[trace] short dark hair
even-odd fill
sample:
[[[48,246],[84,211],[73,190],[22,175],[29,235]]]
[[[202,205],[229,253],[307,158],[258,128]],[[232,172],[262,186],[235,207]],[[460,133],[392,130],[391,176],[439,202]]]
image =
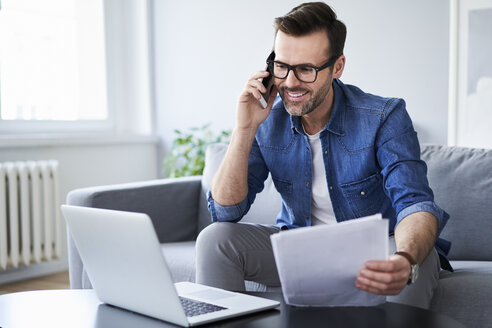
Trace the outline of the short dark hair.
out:
[[[311,2],[304,3],[292,9],[290,12],[283,16],[275,18],[274,27],[276,36],[279,30],[287,34],[295,36],[303,36],[318,31],[322,30],[326,31],[330,45],[330,49],[329,58],[342,56],[346,37],[346,27],[344,23],[337,19],[337,16],[330,6],[322,2]]]

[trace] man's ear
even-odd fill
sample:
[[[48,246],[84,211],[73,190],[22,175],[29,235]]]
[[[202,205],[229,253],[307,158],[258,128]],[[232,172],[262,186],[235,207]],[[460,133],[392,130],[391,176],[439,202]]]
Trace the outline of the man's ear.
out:
[[[336,61],[333,68],[333,78],[340,78],[342,75],[345,65],[346,57],[343,55],[341,55]]]

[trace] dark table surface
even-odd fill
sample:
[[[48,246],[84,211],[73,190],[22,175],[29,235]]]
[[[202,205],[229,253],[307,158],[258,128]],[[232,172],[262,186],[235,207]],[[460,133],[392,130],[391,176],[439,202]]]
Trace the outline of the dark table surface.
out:
[[[124,328],[150,328],[177,327],[171,324],[107,305],[100,302],[92,290],[49,290],[14,293],[0,296],[0,328],[53,327],[103,328],[113,327]],[[217,322],[199,327],[378,327],[440,327],[451,328],[464,326],[453,319],[438,313],[409,306],[392,303],[388,303],[375,307],[360,307],[306,308],[292,307],[285,304],[280,293],[247,293],[254,295],[278,300],[281,304],[280,308]]]

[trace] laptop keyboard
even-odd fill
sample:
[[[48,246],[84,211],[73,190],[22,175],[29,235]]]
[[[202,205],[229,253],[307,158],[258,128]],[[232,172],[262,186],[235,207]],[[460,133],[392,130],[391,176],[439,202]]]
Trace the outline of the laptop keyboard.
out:
[[[223,310],[227,309],[226,308],[211,304],[210,303],[202,302],[190,299],[183,297],[179,297],[184,310],[187,317],[191,317],[199,315],[218,311]]]

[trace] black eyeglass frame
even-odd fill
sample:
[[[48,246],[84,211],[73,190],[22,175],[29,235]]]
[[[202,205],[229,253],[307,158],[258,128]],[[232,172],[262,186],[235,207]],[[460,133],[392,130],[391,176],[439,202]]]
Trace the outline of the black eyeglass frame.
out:
[[[318,67],[313,65],[307,64],[291,65],[278,61],[268,59],[266,62],[270,69],[270,73],[276,78],[281,79],[286,79],[292,69],[297,79],[302,82],[307,83],[314,83],[317,79],[318,72],[323,70],[333,65],[340,56],[335,55],[324,64]],[[297,67],[309,67],[314,69],[316,73],[313,81],[307,82],[300,78],[297,73]],[[282,78],[277,76],[273,74],[274,70],[273,66],[275,63],[283,65],[287,67],[287,71],[286,76]]]

